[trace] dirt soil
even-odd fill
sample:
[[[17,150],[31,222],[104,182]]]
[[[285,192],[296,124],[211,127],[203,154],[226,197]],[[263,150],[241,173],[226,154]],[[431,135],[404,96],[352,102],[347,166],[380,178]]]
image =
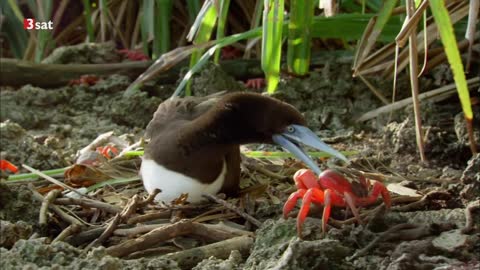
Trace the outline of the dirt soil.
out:
[[[314,207],[302,230],[303,240],[297,236],[296,223],[297,208],[288,220],[282,218],[283,203],[295,189],[291,176],[299,164],[293,161],[267,162],[249,158],[243,162],[268,168],[287,177],[267,177],[245,165],[241,187],[249,190],[262,184],[264,192],[262,196],[255,195],[249,213],[263,224],[257,229],[236,216],[230,220],[254,232],[254,243],[246,256],[235,250],[225,258],[207,257],[193,269],[480,269],[480,237],[480,155],[471,156],[460,106],[455,97],[436,103],[422,102],[422,116],[425,135],[427,162],[421,162],[417,151],[412,108],[408,107],[363,123],[354,121],[361,115],[383,105],[362,82],[351,77],[350,66],[329,58],[324,66],[307,78],[283,78],[275,97],[290,103],[304,113],[309,126],[336,149],[354,151],[351,168],[389,176],[384,178],[385,185],[392,184],[394,203],[391,209],[372,206],[361,211],[369,215],[365,224],[351,223],[351,212],[334,207],[328,233],[321,235],[321,207]],[[43,89],[29,85],[16,89],[0,87],[0,157],[17,165],[24,164],[39,170],[62,168],[75,163],[77,152],[101,134],[110,131],[130,144],[139,140],[159,103],[173,93],[174,86],[157,84],[126,98],[122,93],[131,82],[126,76],[114,75],[103,78],[93,86],[77,85],[51,89]],[[85,245],[52,240],[67,227],[54,215],[50,213],[48,227],[40,226],[38,220],[41,203],[33,199],[30,183],[40,186],[46,181],[12,183],[5,180],[10,173],[3,171],[0,186],[0,269],[182,269],[182,263],[162,256],[128,259],[111,258],[102,246],[85,251]],[[193,91],[199,95],[226,90],[251,91],[214,65],[210,65],[193,79]],[[451,82],[449,72],[441,67],[421,79],[422,89],[429,90]],[[119,197],[131,197],[135,194],[145,195],[139,182],[116,191]],[[398,99],[409,96],[408,79],[399,78]],[[391,89],[391,81],[372,77],[370,81],[380,89]],[[480,142],[480,107],[476,105],[475,137]],[[408,188],[419,198],[408,200],[401,196],[401,187]],[[339,165],[337,160],[319,160],[323,168]],[[269,150],[277,147],[261,145],[249,145],[244,149]],[[467,229],[466,211],[470,213],[472,227]],[[104,246],[112,245],[121,240],[111,239]],[[179,239],[175,244],[177,248],[185,247]],[[230,202],[238,205],[241,200],[234,198]],[[64,63],[68,58],[57,56]],[[389,98],[389,90],[382,93]]]

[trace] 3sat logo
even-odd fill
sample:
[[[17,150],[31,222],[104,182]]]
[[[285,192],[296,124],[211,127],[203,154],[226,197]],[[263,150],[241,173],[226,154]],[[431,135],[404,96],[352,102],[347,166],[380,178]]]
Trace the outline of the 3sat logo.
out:
[[[53,23],[52,21],[44,22],[38,22],[33,18],[24,18],[23,24],[24,29],[29,30],[35,29],[36,30],[53,30]]]

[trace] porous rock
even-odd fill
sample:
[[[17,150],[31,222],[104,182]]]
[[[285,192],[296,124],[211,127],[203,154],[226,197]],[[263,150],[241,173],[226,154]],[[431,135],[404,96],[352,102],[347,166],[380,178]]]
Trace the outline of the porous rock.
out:
[[[51,244],[46,244],[46,238],[39,238],[32,240],[19,240],[9,251],[0,247],[0,269],[6,270],[15,269],[65,269],[69,270],[92,269],[126,269],[130,270],[143,269],[157,269],[174,270],[179,269],[175,261],[160,259],[152,259],[124,260],[107,255],[103,247],[96,248],[87,253],[68,244],[63,242],[55,242]]]
[[[266,221],[262,227],[257,233],[257,237],[251,254],[245,264],[245,269],[345,269],[351,269],[352,265],[345,261],[346,256],[350,254],[351,250],[347,247],[343,246],[340,241],[329,239],[324,239],[309,241],[298,239],[294,219],[285,220],[281,219],[276,221],[270,220]],[[311,227],[307,219],[305,227]],[[321,230],[316,223],[316,230],[320,232]]]
[[[224,260],[218,259],[214,257],[209,258],[202,261],[193,268],[191,269],[194,270],[228,270],[243,269],[243,264],[244,260],[241,255],[239,251],[235,250],[233,250],[230,255],[228,259]]]

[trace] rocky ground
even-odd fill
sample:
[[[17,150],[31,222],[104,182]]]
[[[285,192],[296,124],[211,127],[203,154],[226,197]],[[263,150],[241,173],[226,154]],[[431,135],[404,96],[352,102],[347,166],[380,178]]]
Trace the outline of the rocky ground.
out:
[[[422,115],[425,133],[427,162],[420,162],[416,144],[412,108],[408,107],[363,123],[355,121],[361,115],[382,105],[364,84],[351,78],[349,65],[341,64],[332,59],[308,78],[284,78],[275,96],[292,104],[304,113],[310,127],[337,149],[355,151],[351,167],[384,176],[385,185],[392,184],[394,201],[393,207],[388,211],[381,207],[364,209],[364,213],[369,213],[368,223],[360,225],[348,221],[351,214],[341,209],[335,209],[332,214],[334,221],[326,235],[321,234],[321,209],[313,209],[302,231],[303,239],[298,238],[294,218],[284,220],[281,216],[283,203],[294,188],[290,177],[294,171],[284,167],[291,165],[295,168],[300,166],[292,161],[274,161],[265,166],[286,177],[267,177],[246,165],[264,166],[264,161],[246,158],[241,186],[247,193],[260,184],[264,193],[250,196],[253,205],[248,212],[262,223],[258,229],[236,216],[229,218],[244,229],[254,231],[254,243],[247,253],[234,251],[225,258],[208,257],[196,265],[194,269],[478,269],[480,249],[479,211],[480,187],[480,155],[471,157],[460,107],[455,97],[436,103],[422,103]],[[1,157],[17,165],[26,164],[41,171],[65,167],[75,162],[77,152],[101,134],[110,131],[130,143],[138,141],[158,104],[175,89],[170,85],[156,85],[125,98],[123,92],[131,82],[127,77],[115,75],[103,78],[93,86],[79,85],[67,86],[55,89],[43,89],[27,85],[17,89],[1,87],[0,139]],[[186,268],[184,263],[164,256],[157,256],[126,260],[109,256],[108,247],[122,240],[111,239],[101,246],[86,251],[85,244],[69,244],[62,241],[51,241],[67,227],[54,215],[49,215],[48,226],[39,226],[38,219],[41,203],[35,200],[26,182],[1,181],[0,186],[0,269],[171,269]],[[194,79],[194,92],[200,95],[226,90],[251,91],[216,67],[211,65]],[[439,67],[430,77],[423,77],[421,84],[425,90],[433,89],[451,81],[448,72]],[[138,182],[116,190],[121,196],[130,197],[134,194],[144,194]],[[399,186],[413,190],[417,199],[406,200],[399,192]],[[409,95],[408,81],[400,79],[397,91],[404,97]],[[379,89],[391,89],[391,82],[377,77],[373,81]],[[86,224],[96,228],[108,221],[108,216],[101,216],[96,224]],[[244,149],[272,150],[272,146],[252,145]],[[323,162],[324,167],[337,165],[334,160]],[[476,121],[476,139],[480,141],[479,130],[480,124]],[[47,184],[38,181],[30,182],[38,188]],[[241,200],[233,198],[231,202],[241,208]],[[119,205],[123,203],[104,198],[106,202]],[[186,248],[174,241],[178,251]],[[478,103],[474,112],[479,115]],[[382,91],[388,97],[390,91]]]

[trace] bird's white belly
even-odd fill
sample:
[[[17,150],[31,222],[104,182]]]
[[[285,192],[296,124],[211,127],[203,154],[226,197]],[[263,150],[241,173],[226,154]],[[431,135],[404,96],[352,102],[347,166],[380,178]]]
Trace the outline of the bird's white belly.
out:
[[[155,200],[169,203],[184,193],[188,193],[188,201],[193,203],[205,200],[202,194],[210,194],[214,195],[219,192],[224,182],[226,174],[226,163],[224,160],[222,170],[217,178],[214,182],[208,184],[202,183],[192,178],[177,172],[169,170],[163,166],[159,165],[155,161],[148,159],[143,159],[140,170],[140,174],[145,188],[150,195],[156,187],[157,188],[163,191],[155,197]]]

